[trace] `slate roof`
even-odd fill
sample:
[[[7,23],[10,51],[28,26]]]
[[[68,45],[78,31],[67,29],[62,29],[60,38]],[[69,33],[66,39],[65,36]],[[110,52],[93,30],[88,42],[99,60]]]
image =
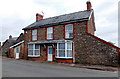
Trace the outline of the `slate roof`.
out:
[[[4,46],[7,41],[9,43],[9,47],[10,46],[16,43],[16,41],[17,37],[12,37],[14,38],[8,39],[3,43],[2,48]]]
[[[33,28],[45,27],[46,26],[55,25],[67,23],[71,22],[75,22],[80,21],[89,20],[89,18],[91,14],[92,11],[93,13],[93,10],[84,10],[86,11],[81,11],[73,13],[67,14],[62,15],[48,18],[40,20],[36,22],[35,22],[28,26],[22,29],[25,30]]]

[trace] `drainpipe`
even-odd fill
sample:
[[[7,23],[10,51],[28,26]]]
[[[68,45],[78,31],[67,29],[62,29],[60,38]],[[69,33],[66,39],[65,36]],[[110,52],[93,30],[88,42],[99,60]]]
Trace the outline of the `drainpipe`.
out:
[[[74,45],[74,41],[73,43],[73,63],[75,63],[75,54]]]

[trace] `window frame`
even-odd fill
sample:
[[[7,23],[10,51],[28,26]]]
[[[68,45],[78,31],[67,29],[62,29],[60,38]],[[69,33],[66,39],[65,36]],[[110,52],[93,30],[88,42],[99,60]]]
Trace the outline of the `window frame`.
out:
[[[34,48],[36,47],[34,46],[39,44],[28,44],[28,57],[39,57],[40,56],[40,44],[38,49]],[[32,50],[33,54],[34,55],[29,55],[29,50]],[[39,55],[35,55],[35,50],[39,50],[38,51],[39,53]],[[29,49],[29,45],[33,45],[33,49]]]
[[[53,39],[53,27],[48,27],[47,26],[47,31],[46,35],[47,33],[46,38],[49,39]],[[51,32],[48,32],[48,29],[51,28],[52,28]],[[52,38],[49,38],[48,35],[52,35]]]
[[[60,43],[57,43],[57,47],[56,52],[57,50],[56,54],[56,58],[73,58],[73,43],[71,42],[65,42],[64,41],[65,46],[65,57],[59,57],[59,50],[63,50],[64,49],[59,49],[59,44],[64,42],[58,42]],[[71,52],[72,56],[70,57],[66,56],[68,55],[67,50],[71,50]],[[67,43],[71,43],[71,49],[67,49]]]
[[[66,24],[65,27],[65,38],[73,38],[73,26],[74,28],[73,24]],[[68,25],[72,25],[72,30],[66,30],[66,28]],[[72,33],[72,37],[67,37],[67,32]]]
[[[31,39],[32,41],[37,40],[37,36],[38,30],[36,29],[32,29],[34,30],[31,30]],[[37,33],[33,34],[33,31],[35,31],[36,30],[36,32]],[[35,36],[34,40],[33,37],[33,36]]]

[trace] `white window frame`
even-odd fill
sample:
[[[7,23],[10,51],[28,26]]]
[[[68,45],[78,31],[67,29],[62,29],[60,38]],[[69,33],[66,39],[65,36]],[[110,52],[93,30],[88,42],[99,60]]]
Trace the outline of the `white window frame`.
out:
[[[53,27],[48,27],[47,30],[47,39],[52,39],[53,39],[53,31]],[[48,29],[49,29],[52,28],[51,32],[48,31]],[[52,37],[50,38],[49,37],[50,34]]]
[[[39,57],[40,55],[40,46],[39,44],[39,49],[35,49],[35,45],[37,44],[28,44],[28,56],[31,57]],[[29,55],[29,50],[32,50],[33,51],[33,55]],[[39,51],[39,55],[35,55],[35,50],[38,50]],[[33,45],[33,49],[29,49],[29,45]]]
[[[67,57],[67,53],[68,55],[67,50],[71,50],[72,52],[72,54],[73,54],[73,46],[72,46],[74,44],[71,42],[67,42],[63,43],[65,44],[65,57],[59,57],[59,44],[64,42],[59,42],[61,43],[57,43],[57,47],[56,52],[57,50],[56,58],[73,58],[73,56],[73,55],[72,56],[72,57]],[[71,47],[71,49],[67,49],[67,43],[71,43],[72,44]]]
[[[35,29],[33,30],[32,29],[32,40],[37,40],[37,29]],[[36,31],[34,35],[33,31],[35,31]],[[35,38],[33,38],[34,37],[35,35]]]
[[[73,38],[73,24],[68,24],[66,25],[65,26],[65,38]],[[70,25],[72,25],[72,30],[67,30],[66,27]],[[72,33],[72,37],[67,37],[67,32]]]

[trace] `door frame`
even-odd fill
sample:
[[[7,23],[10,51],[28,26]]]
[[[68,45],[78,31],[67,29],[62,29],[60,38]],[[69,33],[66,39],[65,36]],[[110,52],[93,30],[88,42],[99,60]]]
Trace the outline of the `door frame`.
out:
[[[47,46],[47,56],[47,61],[53,61],[53,46]],[[51,60],[48,59],[49,57],[48,56],[50,56],[49,53],[49,48],[52,48]]]
[[[19,59],[20,57],[19,58],[20,52],[20,47],[18,46],[19,47],[15,47],[15,59]],[[17,55],[16,54],[18,54],[18,58]],[[18,53],[17,51],[18,48]]]

